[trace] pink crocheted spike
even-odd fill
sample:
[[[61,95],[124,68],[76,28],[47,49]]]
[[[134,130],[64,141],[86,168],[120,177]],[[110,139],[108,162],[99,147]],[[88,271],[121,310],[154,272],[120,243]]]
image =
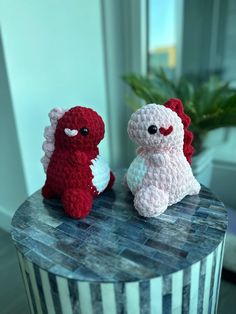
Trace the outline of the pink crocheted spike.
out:
[[[52,155],[55,148],[54,146],[55,140],[55,133],[57,125],[59,119],[63,117],[63,116],[67,110],[57,107],[51,110],[48,115],[50,119],[51,125],[45,127],[44,134],[45,140],[43,144],[42,148],[45,154],[42,158],[41,161],[43,165],[44,171],[46,173]]]

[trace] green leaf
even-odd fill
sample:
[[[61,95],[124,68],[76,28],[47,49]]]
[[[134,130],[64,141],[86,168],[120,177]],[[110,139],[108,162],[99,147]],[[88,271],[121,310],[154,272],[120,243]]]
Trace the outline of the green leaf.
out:
[[[168,86],[168,87],[171,92],[171,94],[176,95],[177,91],[176,89],[176,85],[175,82],[169,79],[168,78],[164,71],[162,67],[161,66],[156,76],[159,77],[160,81],[161,79],[163,83],[167,86]],[[170,99],[173,96],[169,96]]]
[[[200,116],[212,113],[213,114],[217,111],[219,107],[221,107],[227,98],[232,95],[232,91],[229,89],[229,85],[228,83],[224,83],[215,77],[211,77],[209,80],[198,87],[195,92],[194,102],[196,107],[196,111],[198,112]]]
[[[141,105],[140,100],[140,98],[138,101],[137,97],[136,97],[133,95],[127,95],[125,98],[126,102],[132,111],[135,111],[140,108]]]
[[[236,94],[233,95],[226,100],[225,101],[222,109],[225,110],[230,110],[230,108],[233,112],[236,108]]]
[[[209,131],[217,128],[224,127],[235,126],[236,124],[236,107],[232,107],[234,108],[226,108],[219,110],[213,114],[204,116],[202,120],[198,123],[198,127],[201,129]]]
[[[181,78],[177,86],[177,92],[178,98],[180,98],[181,99],[183,103],[192,103],[193,105],[194,93],[194,88],[192,84],[185,79],[183,78]]]
[[[152,80],[148,78],[143,77],[136,75],[128,75],[124,77],[124,79],[129,85],[135,94],[139,97],[144,100],[148,103],[161,103],[166,100],[166,98],[163,92],[156,86],[154,84]]]

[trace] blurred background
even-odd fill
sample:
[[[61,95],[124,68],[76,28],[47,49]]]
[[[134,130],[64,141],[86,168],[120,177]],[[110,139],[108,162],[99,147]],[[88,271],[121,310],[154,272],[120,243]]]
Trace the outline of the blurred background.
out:
[[[193,160],[193,170],[199,181],[212,189],[224,202],[229,210],[229,239],[226,248],[225,268],[230,271],[230,277],[236,270],[236,194],[236,91],[236,1],[232,0],[78,0],[60,1],[0,0],[0,142],[1,146],[0,161],[0,228],[9,231],[11,219],[16,209],[25,198],[43,185],[45,178],[40,159],[43,155],[42,148],[44,127],[49,124],[48,113],[54,106],[66,108],[79,104],[94,108],[104,119],[106,126],[106,136],[99,149],[113,168],[127,167],[134,156],[134,148],[130,143],[126,132],[127,122],[132,110],[151,99],[155,90],[155,100],[160,103],[173,96],[181,97],[193,122],[193,130],[196,136],[196,151]]]

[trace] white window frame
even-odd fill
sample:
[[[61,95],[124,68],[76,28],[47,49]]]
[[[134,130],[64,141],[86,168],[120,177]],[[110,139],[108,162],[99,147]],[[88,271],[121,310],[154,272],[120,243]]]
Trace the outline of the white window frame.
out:
[[[101,0],[101,7],[103,28],[104,62],[106,81],[107,108],[109,116],[109,124],[108,126],[110,135],[111,164],[113,168],[127,167],[134,155],[134,148],[127,136],[127,124],[131,111],[126,104],[125,97],[128,91],[128,87],[122,80],[122,76],[129,73],[143,74],[147,74],[147,0],[123,0],[119,1],[113,0]]]

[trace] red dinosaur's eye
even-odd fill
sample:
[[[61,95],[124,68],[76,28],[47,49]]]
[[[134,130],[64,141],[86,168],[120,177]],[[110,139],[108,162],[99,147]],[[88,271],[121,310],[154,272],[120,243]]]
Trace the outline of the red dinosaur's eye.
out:
[[[79,130],[81,131],[79,131],[82,136],[87,136],[89,133],[89,129],[85,127],[84,127]]]

